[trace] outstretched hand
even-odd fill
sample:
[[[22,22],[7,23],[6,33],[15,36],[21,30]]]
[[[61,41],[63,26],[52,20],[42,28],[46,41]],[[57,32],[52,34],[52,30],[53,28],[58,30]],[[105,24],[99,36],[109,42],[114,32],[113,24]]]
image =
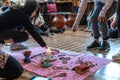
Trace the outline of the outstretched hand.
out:
[[[98,21],[103,22],[106,20],[105,16],[98,16]]]
[[[110,25],[110,28],[113,29],[114,29],[114,28],[116,25],[116,21],[112,21]]]
[[[78,27],[79,26],[73,25],[72,27],[72,31],[75,32]]]

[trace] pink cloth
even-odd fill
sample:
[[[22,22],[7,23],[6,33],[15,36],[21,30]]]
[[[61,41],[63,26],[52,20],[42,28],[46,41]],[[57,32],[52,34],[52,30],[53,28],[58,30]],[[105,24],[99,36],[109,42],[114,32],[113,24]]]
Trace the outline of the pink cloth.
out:
[[[52,66],[48,68],[44,68],[40,67],[41,63],[41,59],[40,55],[37,56],[31,59],[32,61],[31,63],[25,64],[23,60],[24,58],[23,54],[21,53],[23,52],[17,52],[19,53],[14,53],[12,56],[14,57],[22,64],[23,68],[29,71],[37,74],[41,76],[50,77],[53,79],[51,80],[83,80],[90,75],[91,75],[98,70],[106,65],[111,62],[111,60],[97,57],[83,54],[80,54],[80,53],[76,55],[69,55],[62,52],[57,53],[59,54],[54,54],[54,55],[56,58],[56,60],[52,62],[51,61]],[[82,61],[90,61],[94,64],[96,64],[98,65],[93,67],[89,70],[90,71],[82,75],[78,74],[74,71],[71,69],[77,65],[81,65],[78,62],[78,58],[82,59]],[[31,57],[38,54],[46,52],[44,51],[46,50],[40,47],[38,47],[30,50],[32,51]],[[69,63],[66,64],[63,64],[63,60],[60,60],[60,57],[66,57],[64,58],[68,57],[71,59],[69,60],[65,60]],[[60,74],[61,73],[65,73],[68,75],[65,77],[53,77]]]
[[[52,4],[47,4],[47,12],[57,12],[57,8],[55,3],[50,3]]]

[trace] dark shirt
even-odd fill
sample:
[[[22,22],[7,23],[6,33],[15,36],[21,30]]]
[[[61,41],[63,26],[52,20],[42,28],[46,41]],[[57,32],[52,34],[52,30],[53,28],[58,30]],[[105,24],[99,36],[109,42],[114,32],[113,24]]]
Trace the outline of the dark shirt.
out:
[[[37,41],[40,46],[45,47],[46,45],[46,44],[42,38],[35,30],[30,20],[29,21],[29,17],[25,16],[27,15],[22,11],[22,8],[15,9],[13,8],[7,8],[6,10],[1,13],[0,14],[0,31],[14,29],[18,27],[19,26],[24,26],[24,27],[35,40]]]

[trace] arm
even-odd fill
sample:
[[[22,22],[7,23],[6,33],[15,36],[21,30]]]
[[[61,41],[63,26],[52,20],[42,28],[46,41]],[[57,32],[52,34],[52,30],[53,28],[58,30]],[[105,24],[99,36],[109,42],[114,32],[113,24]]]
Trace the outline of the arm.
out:
[[[110,25],[110,27],[112,30],[115,26],[117,21],[116,16],[116,12],[113,16],[113,20]]]
[[[105,21],[106,17],[105,19],[105,15],[108,10],[111,6],[114,1],[115,0],[107,0],[107,1],[103,7],[99,15],[98,20],[101,22]]]
[[[72,29],[73,27],[73,30],[77,28],[75,27],[78,27],[81,20],[85,11],[87,6],[88,0],[81,0],[81,3],[79,5],[79,9],[74,23]]]
[[[37,42],[40,46],[47,48],[47,46],[43,39],[42,38],[35,30],[32,24],[28,19],[27,21],[25,21],[23,26],[24,26],[29,33]]]

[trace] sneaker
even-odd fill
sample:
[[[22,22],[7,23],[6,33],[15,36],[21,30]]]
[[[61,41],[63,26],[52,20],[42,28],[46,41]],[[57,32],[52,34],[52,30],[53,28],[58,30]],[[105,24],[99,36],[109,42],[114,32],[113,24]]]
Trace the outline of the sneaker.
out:
[[[63,34],[65,32],[65,28],[62,28],[60,32],[61,33]]]
[[[92,49],[100,47],[100,44],[96,41],[95,40],[86,48],[88,49]]]
[[[99,50],[103,50],[108,51],[110,48],[110,46],[108,42],[103,41],[100,46]]]

